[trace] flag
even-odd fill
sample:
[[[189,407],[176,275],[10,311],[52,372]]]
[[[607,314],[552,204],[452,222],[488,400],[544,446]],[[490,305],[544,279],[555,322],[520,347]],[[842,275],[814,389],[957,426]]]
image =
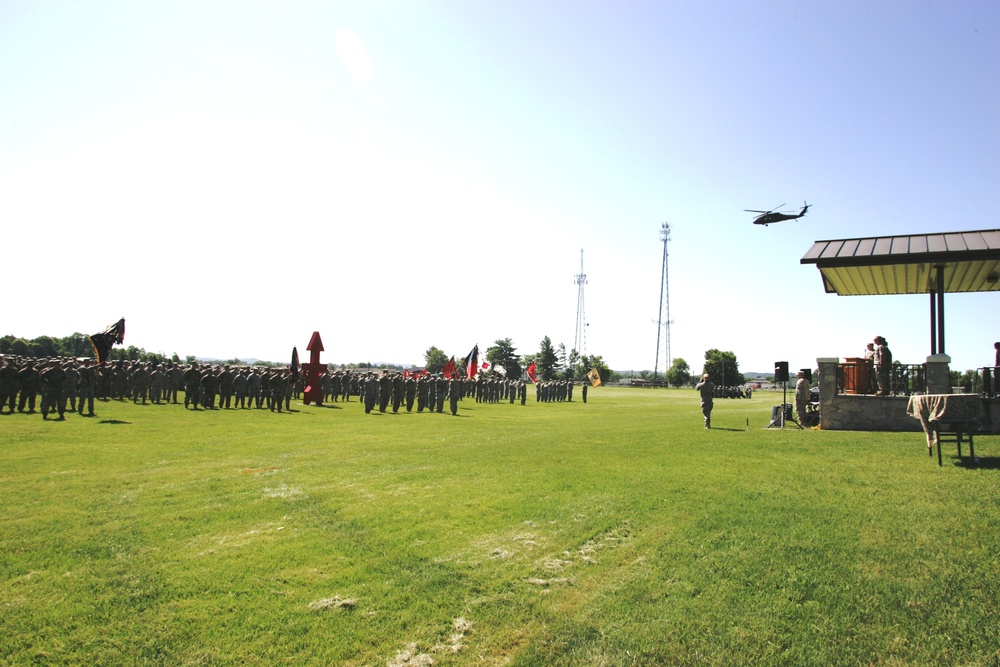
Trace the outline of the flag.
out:
[[[536,369],[536,365],[534,361],[533,361],[526,370],[527,375],[532,383],[537,384]]]
[[[501,365],[495,365],[493,369],[495,372],[505,377],[507,372],[507,368]]]
[[[468,378],[475,378],[479,371],[478,358],[479,354],[478,345],[477,343],[464,360],[466,368],[466,374]]]
[[[125,321],[123,317],[117,322],[109,326],[102,332],[88,337],[92,344],[97,359],[99,364],[103,364],[107,359],[114,344],[122,344],[124,339],[125,327]]]
[[[454,356],[452,356],[445,365],[442,372],[445,377],[450,378],[457,377],[457,368]]]
[[[299,360],[298,356],[297,347],[293,347],[292,357],[291,362],[289,368],[291,372],[291,375],[294,380],[298,380],[299,376]]]
[[[593,387],[597,387],[601,385],[601,378],[598,369],[592,368],[590,372],[586,375]]]

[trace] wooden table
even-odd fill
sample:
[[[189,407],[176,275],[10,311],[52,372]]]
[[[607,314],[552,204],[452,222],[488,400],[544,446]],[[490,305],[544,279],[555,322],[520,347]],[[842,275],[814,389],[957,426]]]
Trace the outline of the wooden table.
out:
[[[928,394],[910,396],[906,413],[920,421],[927,438],[929,456],[933,456],[933,447],[937,445],[938,461],[942,466],[941,444],[943,432],[947,442],[952,436],[958,447],[958,457],[962,458],[961,448],[963,435],[968,435],[971,460],[975,462],[973,431],[979,429],[981,420],[985,415],[981,398],[974,394]]]

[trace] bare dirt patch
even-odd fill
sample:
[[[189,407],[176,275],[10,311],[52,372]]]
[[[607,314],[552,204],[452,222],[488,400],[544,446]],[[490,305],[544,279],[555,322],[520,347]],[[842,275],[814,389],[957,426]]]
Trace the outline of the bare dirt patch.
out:
[[[320,611],[330,609],[351,609],[355,607],[357,603],[356,599],[346,598],[342,598],[339,596],[333,596],[335,597],[319,599],[309,603],[308,608],[314,611]]]

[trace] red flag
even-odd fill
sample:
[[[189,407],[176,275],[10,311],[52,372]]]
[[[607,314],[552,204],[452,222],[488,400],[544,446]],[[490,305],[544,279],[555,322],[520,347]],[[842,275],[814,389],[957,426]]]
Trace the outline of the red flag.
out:
[[[479,369],[478,360],[479,352],[477,343],[465,359],[466,372],[466,376],[473,379],[478,373]]]
[[[453,355],[445,365],[442,371],[445,377],[452,378],[457,377],[457,369],[455,359]]]
[[[532,383],[537,384],[536,371],[536,365],[534,361],[533,361],[526,370],[528,376]]]

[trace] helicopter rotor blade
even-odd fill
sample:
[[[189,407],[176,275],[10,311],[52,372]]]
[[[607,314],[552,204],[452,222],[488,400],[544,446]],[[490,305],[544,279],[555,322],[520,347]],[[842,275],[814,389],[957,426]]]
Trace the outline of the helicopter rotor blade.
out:
[[[746,209],[743,211],[748,212],[760,213],[763,214],[770,213],[770,211],[767,211],[755,210]]]

